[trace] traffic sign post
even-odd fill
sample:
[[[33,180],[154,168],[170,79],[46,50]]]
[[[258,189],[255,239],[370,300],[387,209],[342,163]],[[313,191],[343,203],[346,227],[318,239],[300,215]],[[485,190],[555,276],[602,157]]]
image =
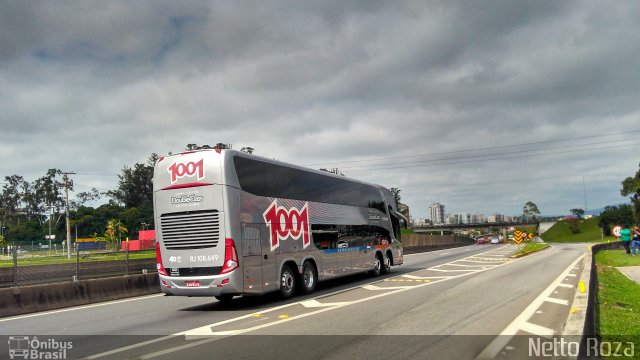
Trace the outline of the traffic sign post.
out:
[[[612,229],[612,231],[611,232],[614,237],[619,238],[621,237],[621,232],[623,228],[621,225],[615,225]]]

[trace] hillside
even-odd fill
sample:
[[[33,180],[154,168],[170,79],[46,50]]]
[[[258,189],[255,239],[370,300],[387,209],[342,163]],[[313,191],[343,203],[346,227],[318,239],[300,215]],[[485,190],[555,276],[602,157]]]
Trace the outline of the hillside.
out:
[[[546,231],[541,237],[546,242],[603,242],[600,228],[598,225],[598,218],[592,218],[590,219],[577,221],[577,226],[578,233],[574,234],[571,229],[571,222],[566,220],[559,221]],[[611,240],[615,241],[615,237],[605,237],[604,241]]]

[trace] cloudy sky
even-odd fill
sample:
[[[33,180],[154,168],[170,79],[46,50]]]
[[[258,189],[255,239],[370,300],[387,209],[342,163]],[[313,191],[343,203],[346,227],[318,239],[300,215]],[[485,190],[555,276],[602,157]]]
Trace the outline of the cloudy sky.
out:
[[[202,1],[177,2],[146,1],[2,1],[0,16],[0,177],[19,173],[31,182],[52,168],[75,172],[76,191],[114,189],[123,166],[145,161],[151,153],[179,152],[188,144],[231,143],[236,150],[248,145],[264,156],[315,168],[339,168],[346,176],[401,189],[402,201],[411,206],[413,217],[426,217],[429,204],[443,202],[448,212],[520,214],[526,201],[535,201],[543,214],[566,214],[573,208],[596,208],[628,201],[619,194],[621,180],[637,172],[640,154],[640,1],[439,1],[393,2],[371,1]]]

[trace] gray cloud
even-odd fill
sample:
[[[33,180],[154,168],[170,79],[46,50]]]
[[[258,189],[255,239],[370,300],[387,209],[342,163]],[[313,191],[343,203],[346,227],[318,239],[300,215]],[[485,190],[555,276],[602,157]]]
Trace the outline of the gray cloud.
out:
[[[451,211],[519,213],[527,200],[537,201],[543,213],[558,214],[583,204],[582,179],[584,175],[590,208],[626,201],[619,194],[620,181],[637,170],[638,112],[640,20],[637,2],[550,2],[508,1],[484,3],[472,1],[392,2],[362,1],[312,2],[121,2],[65,2],[6,2],[0,15],[0,125],[2,132],[0,175],[22,174],[33,180],[52,167],[78,172],[76,184],[112,189],[122,166],[145,161],[150,154],[181,151],[187,143],[233,143],[235,148],[252,145],[259,154],[314,167],[340,167],[348,176],[399,188],[417,217],[426,217],[426,207],[433,202],[443,202]],[[552,140],[560,142],[517,147],[507,146]],[[570,139],[623,132],[627,133],[588,139]],[[382,159],[355,164],[348,161]]]

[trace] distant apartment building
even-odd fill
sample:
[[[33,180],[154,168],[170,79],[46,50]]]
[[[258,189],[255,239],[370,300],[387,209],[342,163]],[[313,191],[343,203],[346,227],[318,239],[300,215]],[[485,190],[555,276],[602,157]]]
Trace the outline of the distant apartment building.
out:
[[[485,218],[484,214],[478,213],[471,215],[471,223],[476,224],[481,224],[485,223]]]
[[[406,218],[407,222],[407,226],[412,223],[412,221],[410,211],[410,207],[407,205],[403,203],[398,203],[398,212],[400,212]]]
[[[429,221],[427,219],[421,218],[415,218],[411,220],[413,221],[412,222],[413,226],[418,226],[416,227],[424,226],[428,225]]]
[[[429,212],[431,220],[434,225],[445,224],[445,207],[443,204],[437,203],[433,203],[429,208]]]

